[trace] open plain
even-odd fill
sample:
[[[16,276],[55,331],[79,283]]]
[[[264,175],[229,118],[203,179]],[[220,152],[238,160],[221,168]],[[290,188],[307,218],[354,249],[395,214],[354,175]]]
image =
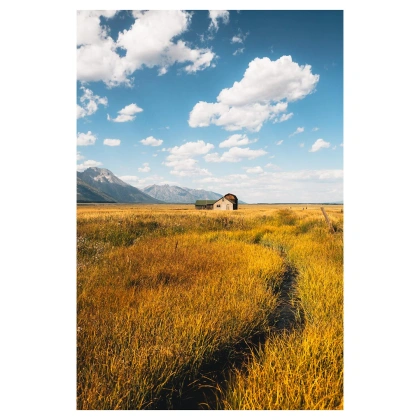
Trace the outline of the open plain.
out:
[[[343,409],[343,205],[323,205],[335,231],[330,231],[319,205],[292,204],[240,205],[237,211],[223,212],[195,210],[193,205],[79,205],[77,211],[77,409],[205,409],[264,410],[268,409],[299,410]]]

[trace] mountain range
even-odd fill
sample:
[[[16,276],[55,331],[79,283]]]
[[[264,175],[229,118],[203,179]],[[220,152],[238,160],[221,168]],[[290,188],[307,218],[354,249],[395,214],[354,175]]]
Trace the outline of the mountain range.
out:
[[[195,203],[195,201],[199,199],[206,200],[217,200],[222,197],[222,195],[214,192],[202,190],[189,189],[189,188],[170,185],[157,185],[155,184],[144,188],[143,187],[142,191],[155,198],[159,200],[164,201],[168,203],[181,203],[185,204],[190,203]]]
[[[169,203],[184,204],[195,203],[196,200],[217,200],[223,196],[221,194],[201,189],[193,189],[171,185],[150,185],[140,190],[126,183],[117,177],[109,169],[92,167],[82,172],[77,172],[77,203],[84,203],[94,202],[103,203]],[[246,204],[240,200],[240,204]]]
[[[156,199],[136,188],[126,183],[117,177],[108,169],[102,168],[91,167],[82,172],[77,172],[77,202],[106,202],[129,203],[162,203],[162,201]]]

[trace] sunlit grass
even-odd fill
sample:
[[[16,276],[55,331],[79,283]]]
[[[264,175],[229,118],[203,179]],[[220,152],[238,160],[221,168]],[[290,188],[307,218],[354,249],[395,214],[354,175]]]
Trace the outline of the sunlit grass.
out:
[[[227,388],[219,387],[218,408],[231,409],[340,409],[343,405],[343,361],[342,206],[324,206],[337,232],[330,234],[318,206],[242,206],[235,212],[196,211],[189,205],[103,205],[105,206],[78,206],[78,276],[77,280],[78,296],[78,409],[134,409],[151,408],[170,400],[174,393],[180,392],[184,383],[193,382],[203,364],[214,362],[221,355],[228,358],[237,343],[249,341],[253,335],[262,333],[271,336],[262,349],[253,353],[247,365],[233,372]],[[297,291],[306,319],[304,328],[287,335],[273,333],[270,318],[278,303],[275,292],[279,289],[286,266],[285,258],[298,269]]]

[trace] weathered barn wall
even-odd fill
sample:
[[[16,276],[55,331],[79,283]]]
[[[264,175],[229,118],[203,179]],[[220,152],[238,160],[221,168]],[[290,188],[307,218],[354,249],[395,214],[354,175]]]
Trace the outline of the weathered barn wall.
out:
[[[234,207],[233,203],[232,203],[224,197],[222,197],[222,198],[215,202],[213,206],[213,210],[233,210],[234,208]]]

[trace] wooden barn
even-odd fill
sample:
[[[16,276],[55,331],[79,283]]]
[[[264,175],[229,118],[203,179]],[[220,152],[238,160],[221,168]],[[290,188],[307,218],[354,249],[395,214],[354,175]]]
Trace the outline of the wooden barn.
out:
[[[233,194],[229,193],[217,200],[197,200],[195,204],[195,208],[200,210],[204,209],[211,210],[238,210],[238,198]]]

